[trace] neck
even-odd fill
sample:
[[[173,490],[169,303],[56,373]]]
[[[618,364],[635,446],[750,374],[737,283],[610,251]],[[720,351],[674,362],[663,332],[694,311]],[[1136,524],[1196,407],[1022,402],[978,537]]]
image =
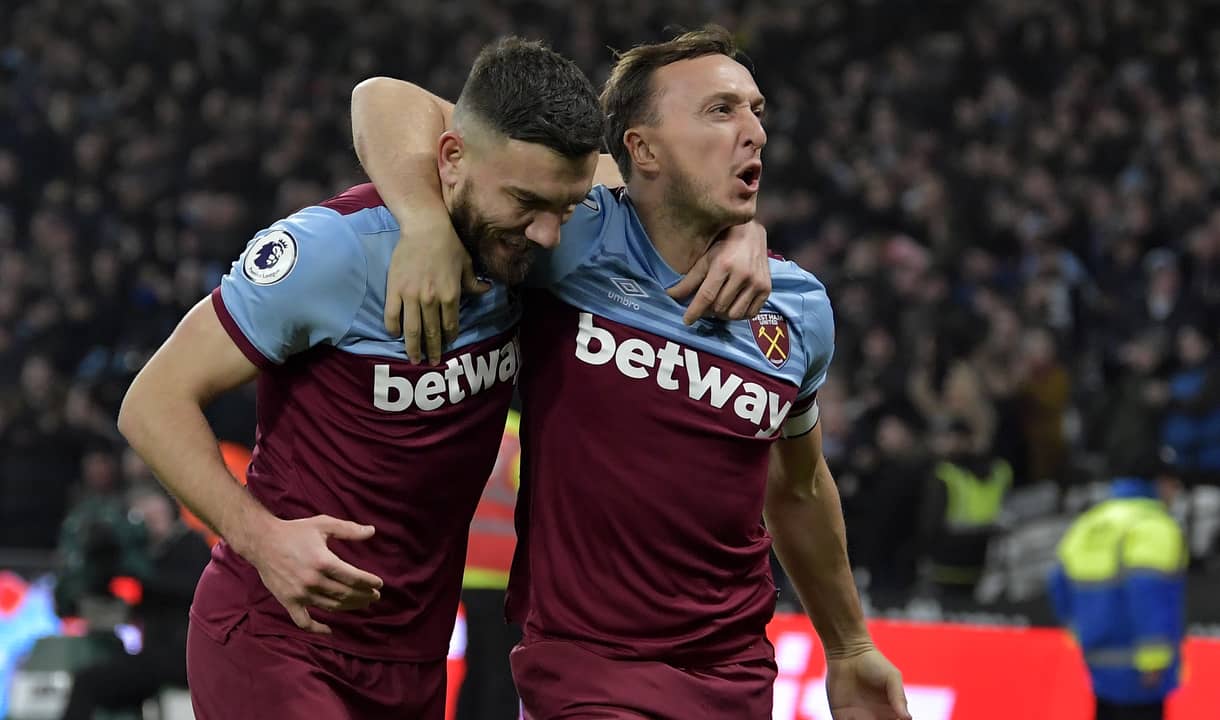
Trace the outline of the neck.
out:
[[[628,186],[628,191],[641,222],[649,238],[663,260],[677,273],[686,274],[707,251],[712,242],[727,227],[719,227],[707,222],[692,221],[693,213],[684,213],[681,208],[666,200],[665,193],[654,187],[644,187],[645,183],[632,181]]]

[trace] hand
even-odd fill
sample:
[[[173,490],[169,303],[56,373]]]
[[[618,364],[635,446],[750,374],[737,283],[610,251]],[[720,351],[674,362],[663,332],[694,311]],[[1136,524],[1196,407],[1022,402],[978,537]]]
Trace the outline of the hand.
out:
[[[678,301],[696,294],[682,319],[688,326],[704,315],[730,320],[740,320],[756,316],[771,293],[771,278],[767,252],[767,236],[765,228],[756,221],[732,227],[721,234],[681,281],[668,290],[669,296]]]
[[[258,544],[247,559],[255,566],[265,586],[287,611],[295,624],[303,630],[330,635],[330,627],[311,618],[308,608],[314,607],[330,611],[346,611],[365,608],[378,599],[383,582],[380,578],[344,562],[328,548],[328,538],[347,540],[366,540],[374,535],[374,527],[321,515],[290,521],[275,519],[267,532],[260,535]]]
[[[827,681],[826,685],[833,720],[911,720],[902,683],[901,675],[897,668],[874,647],[846,658],[828,659]]]
[[[400,230],[400,240],[393,253],[387,280],[384,321],[387,332],[403,335],[407,357],[415,364],[422,360],[421,336],[426,346],[427,358],[434,364],[440,364],[445,344],[453,341],[459,333],[459,305],[462,292],[480,294],[490,289],[490,285],[477,279],[474,274],[471,260],[455,231],[447,211],[442,207],[418,212],[402,213],[401,227],[408,228],[405,234]]]

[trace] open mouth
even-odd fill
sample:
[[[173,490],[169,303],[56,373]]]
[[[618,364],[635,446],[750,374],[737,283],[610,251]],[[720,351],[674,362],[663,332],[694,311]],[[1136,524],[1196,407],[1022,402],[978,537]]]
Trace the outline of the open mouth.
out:
[[[750,192],[757,192],[762,174],[762,164],[758,161],[754,161],[747,164],[736,176],[744,185],[746,190]]]

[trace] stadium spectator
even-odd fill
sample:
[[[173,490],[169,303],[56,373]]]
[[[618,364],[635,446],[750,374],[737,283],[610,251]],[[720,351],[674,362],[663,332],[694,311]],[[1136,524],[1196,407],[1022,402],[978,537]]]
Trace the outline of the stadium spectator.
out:
[[[983,571],[989,544],[994,534],[1002,503],[1012,484],[1012,471],[1007,462],[977,450],[972,429],[964,420],[955,420],[933,432],[932,445],[936,461],[921,514],[923,544],[927,549],[931,583],[941,598],[960,607],[970,605]]]
[[[197,581],[209,558],[208,545],[178,519],[174,501],[155,484],[146,484],[132,490],[127,508],[145,531],[146,543],[141,549],[148,559],[147,565],[133,577],[140,584],[134,616],[142,631],[142,648],[138,654],[110,658],[76,672],[63,720],[92,720],[96,709],[140,711],[144,701],[155,696],[163,686],[186,687],[186,644],[189,609]]]
[[[120,484],[116,456],[107,446],[96,446],[85,453],[82,460],[83,489],[73,508],[63,523],[57,550],[61,561],[55,589],[56,610],[63,618],[89,612],[90,602],[101,611],[106,609],[98,604],[112,601],[109,582],[116,576],[135,576],[147,574],[146,527],[130,518],[128,504]]]
[[[1178,472],[1193,481],[1220,482],[1220,364],[1216,359],[1213,336],[1201,322],[1183,322],[1176,333],[1177,371],[1170,376],[1167,383],[1154,389],[1166,406],[1161,435],[1163,442],[1172,453],[1173,462]]]

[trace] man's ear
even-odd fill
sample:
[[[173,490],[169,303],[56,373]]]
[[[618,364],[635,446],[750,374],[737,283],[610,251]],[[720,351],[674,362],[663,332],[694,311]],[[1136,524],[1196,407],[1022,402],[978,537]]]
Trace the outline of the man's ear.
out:
[[[448,130],[441,135],[438,141],[438,172],[442,185],[451,189],[456,186],[460,178],[460,171],[461,165],[467,154],[467,147],[461,135],[456,130]]]
[[[631,127],[624,132],[623,141],[635,170],[647,174],[655,174],[658,170],[659,165],[657,156],[653,146],[648,128]]]

